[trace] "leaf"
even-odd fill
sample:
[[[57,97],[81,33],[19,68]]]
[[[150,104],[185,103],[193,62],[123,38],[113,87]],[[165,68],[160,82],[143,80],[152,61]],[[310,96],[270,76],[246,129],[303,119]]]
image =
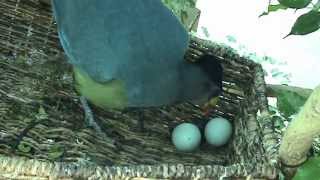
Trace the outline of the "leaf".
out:
[[[282,91],[277,92],[277,107],[278,107],[280,112],[286,117],[289,117],[294,114],[298,112],[302,106],[303,106],[307,99],[307,97],[300,96],[298,93],[284,90]]]
[[[199,12],[196,7],[196,0],[162,0],[162,1],[164,4],[166,6],[177,16],[180,21],[189,31],[193,30],[194,29],[190,29],[190,25],[194,25],[198,18],[198,13],[194,13],[197,12]]]
[[[257,17],[261,17],[269,14],[268,12],[264,12]]]
[[[273,58],[269,56],[264,56],[263,59],[264,61],[270,63],[271,65],[275,65],[277,62],[278,61]]]
[[[312,0],[278,0],[279,3],[285,6],[290,8],[299,9],[303,8],[307,6],[311,3]]]
[[[285,6],[281,4],[271,5],[271,3],[268,7],[268,12],[274,12],[282,9],[283,10],[287,9],[288,7]]]
[[[181,10],[181,17],[180,18],[183,24],[186,24],[186,20],[188,19],[188,14],[185,10]]]
[[[280,71],[277,69],[272,69],[271,72],[272,77],[275,78],[279,77],[284,75],[285,73]]]
[[[298,168],[296,175],[294,176],[293,180],[319,180],[320,174],[320,157],[313,157],[308,160],[308,161]]]
[[[272,5],[270,4],[269,3],[268,10],[267,12],[263,12],[260,16],[259,14],[259,17],[266,15],[267,15],[271,12],[275,12],[275,11],[288,9],[289,8],[281,4]]]
[[[201,29],[204,34],[206,38],[209,38],[210,36],[209,32],[207,28],[202,26]]]
[[[320,27],[320,12],[316,11],[311,11],[309,12],[304,14],[298,17],[292,28],[290,33],[286,36],[283,38],[285,38],[291,35],[303,35],[311,33],[319,29]]]
[[[272,117],[273,123],[274,121],[274,125],[277,129],[281,129],[285,127],[284,122],[284,118],[283,120],[280,116],[276,116],[276,115]]]
[[[232,43],[236,43],[237,41],[235,37],[230,35],[227,35],[226,37],[228,41],[228,42]]]

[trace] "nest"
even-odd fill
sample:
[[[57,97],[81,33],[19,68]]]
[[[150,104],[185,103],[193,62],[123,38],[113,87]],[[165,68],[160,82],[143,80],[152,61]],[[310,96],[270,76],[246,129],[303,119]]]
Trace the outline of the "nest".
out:
[[[141,177],[168,179],[217,179],[223,177],[232,179],[253,178],[275,179],[278,172],[276,165],[276,143],[272,123],[268,115],[268,109],[265,91],[264,75],[261,66],[246,58],[240,56],[230,48],[211,42],[192,37],[186,59],[193,60],[203,54],[213,54],[220,57],[224,70],[223,92],[212,116],[220,116],[230,120],[233,126],[233,134],[232,139],[226,146],[215,148],[204,145],[197,151],[190,153],[178,152],[171,143],[170,132],[173,125],[187,121],[203,121],[202,115],[198,107],[188,103],[165,107],[142,109],[145,120],[145,131],[139,131],[138,114],[132,111],[103,110],[92,106],[95,118],[106,134],[107,138],[98,135],[94,130],[87,127],[84,122],[84,114],[78,96],[74,90],[72,74],[70,66],[66,61],[59,43],[55,25],[51,12],[50,5],[37,0],[7,0],[0,2],[0,106],[0,178],[30,179],[34,178],[55,179],[127,179]],[[260,120],[256,119],[258,111],[261,115]]]

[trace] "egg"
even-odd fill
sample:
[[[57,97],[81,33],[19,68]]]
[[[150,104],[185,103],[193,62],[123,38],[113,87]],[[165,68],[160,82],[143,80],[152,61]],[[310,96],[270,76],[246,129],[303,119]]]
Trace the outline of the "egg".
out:
[[[218,117],[219,118],[214,118],[209,121],[206,125],[205,128],[205,133],[204,131],[205,138],[208,143],[209,144],[215,146],[221,146],[227,143],[230,138],[232,134],[232,126],[230,122],[224,118]]]
[[[200,144],[201,140],[201,133],[198,127],[195,125],[191,123],[183,123],[175,127],[172,133],[172,142],[175,146],[177,150],[185,152],[190,152],[196,150]]]

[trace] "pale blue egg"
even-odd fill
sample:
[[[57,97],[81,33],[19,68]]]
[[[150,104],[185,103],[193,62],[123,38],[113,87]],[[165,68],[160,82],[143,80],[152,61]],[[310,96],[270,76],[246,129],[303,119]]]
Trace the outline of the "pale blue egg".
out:
[[[201,133],[199,129],[196,125],[189,123],[183,123],[175,127],[175,128],[172,133],[172,141],[175,146],[177,150],[186,152],[190,152],[193,151],[198,148],[199,145],[201,141]]]
[[[210,145],[217,146],[221,146],[227,143],[230,138],[232,134],[232,127],[231,123],[227,120],[223,118],[219,117],[220,118],[214,118],[210,120],[207,124],[205,128],[205,136],[206,140]]]

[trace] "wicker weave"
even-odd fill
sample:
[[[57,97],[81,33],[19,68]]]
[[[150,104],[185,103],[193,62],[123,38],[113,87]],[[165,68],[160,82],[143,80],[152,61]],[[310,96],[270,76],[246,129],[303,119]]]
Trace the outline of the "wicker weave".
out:
[[[95,118],[110,139],[104,139],[84,124],[83,111],[73,87],[73,81],[70,65],[67,64],[59,43],[55,25],[51,12],[50,6],[37,0],[0,0],[0,117],[0,177],[21,179],[25,178],[64,179],[128,179],[136,177],[143,177],[165,179],[216,179],[223,177],[233,179],[250,177],[254,178],[275,179],[278,173],[276,166],[277,150],[275,136],[268,113],[263,72],[260,65],[240,56],[231,49],[212,42],[206,41],[193,37],[186,58],[196,59],[200,55],[205,53],[214,54],[220,57],[224,68],[224,74],[223,93],[213,115],[225,117],[232,122],[234,129],[232,140],[222,148],[214,148],[204,145],[194,153],[182,153],[176,151],[170,140],[170,130],[176,123],[181,123],[183,119],[199,121],[203,118],[197,106],[189,104],[183,104],[167,107],[144,109],[146,131],[141,133],[138,129],[138,116],[134,111],[123,112],[112,110],[106,111],[93,106]],[[257,111],[262,114],[261,120],[257,120]]]

